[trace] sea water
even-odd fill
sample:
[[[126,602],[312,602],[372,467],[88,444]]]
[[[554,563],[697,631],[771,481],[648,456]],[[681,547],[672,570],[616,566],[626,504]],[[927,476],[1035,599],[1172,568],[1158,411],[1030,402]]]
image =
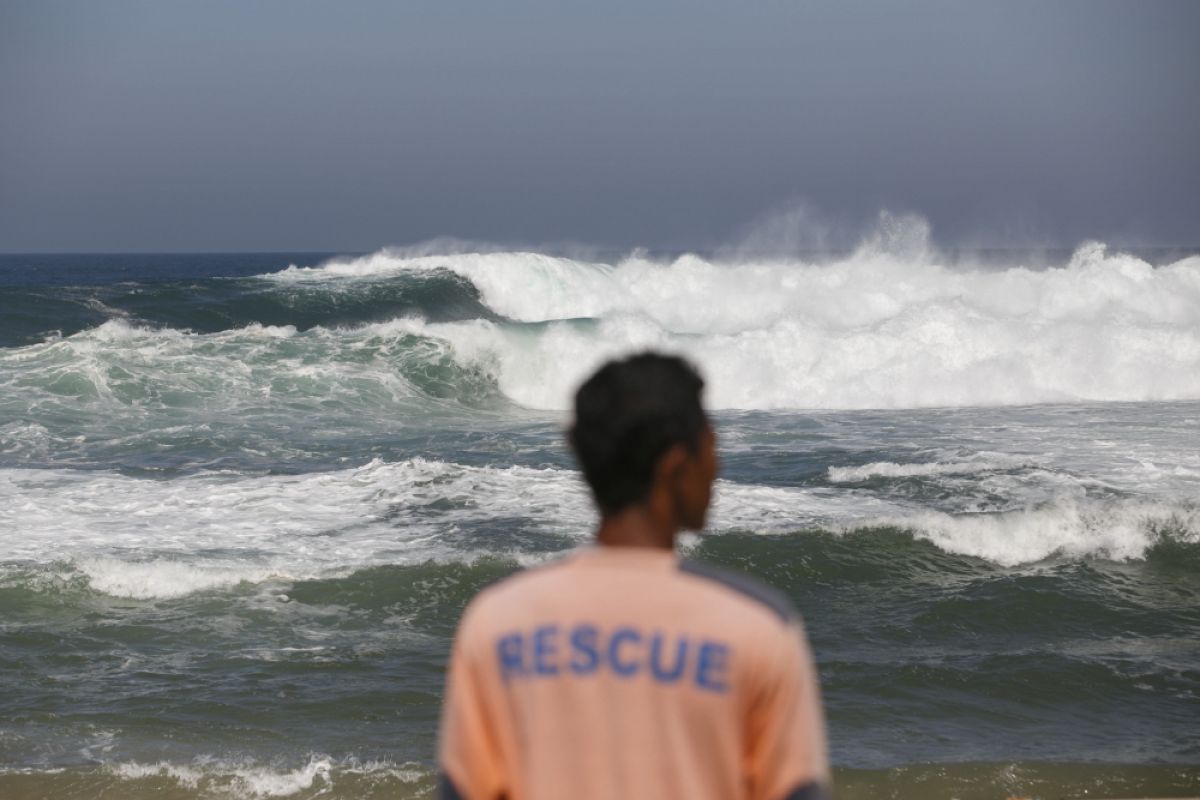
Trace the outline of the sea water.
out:
[[[683,540],[688,555],[755,574],[788,594],[804,616],[820,669],[840,797],[1122,796],[1200,792],[1200,256],[1186,252],[1118,253],[1093,242],[1068,253],[946,254],[871,242],[850,253],[778,258],[631,255],[583,258],[533,252],[386,251],[364,255],[0,256],[0,797],[404,797],[430,794],[447,648],[463,604],[484,585],[588,541],[595,513],[562,439],[572,390],[604,358],[649,347],[687,355],[704,371],[723,467],[708,531]]]

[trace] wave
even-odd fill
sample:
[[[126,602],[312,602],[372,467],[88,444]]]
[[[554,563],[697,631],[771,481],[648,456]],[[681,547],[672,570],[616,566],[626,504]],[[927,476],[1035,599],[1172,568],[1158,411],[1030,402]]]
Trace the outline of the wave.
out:
[[[428,797],[435,787],[436,773],[432,767],[420,763],[362,762],[316,754],[296,768],[201,757],[185,763],[128,761],[88,767],[11,770],[0,770],[0,790],[18,797],[92,798],[104,794],[136,798],[145,797],[220,798],[251,800],[271,797],[343,799]],[[847,797],[917,797],[950,796],[971,800],[1010,796],[1073,796],[1090,792],[1115,797],[1182,796],[1191,793],[1200,777],[1200,769],[1187,763],[1154,763],[1146,764],[1054,762],[1042,759],[999,762],[920,762],[875,769],[835,766],[832,780]]]
[[[0,584],[30,587],[30,564],[54,570],[58,579],[41,581],[49,588],[82,576],[92,591],[138,599],[170,598],[219,589],[343,576],[371,567],[500,558],[531,565],[589,540],[595,517],[590,500],[574,470],[471,466],[416,458],[399,462],[374,461],[352,469],[297,475],[248,476],[217,471],[160,481],[97,471],[0,469],[0,496],[20,498],[0,509],[0,546],[4,548],[7,576]],[[1200,540],[1200,508],[1184,501],[1066,497],[1029,507],[990,513],[944,513],[850,489],[750,485],[719,480],[709,533],[773,535],[834,530],[851,537],[879,528],[901,529],[946,551],[1003,565],[1026,564],[1052,557],[1139,560],[1166,541],[1191,551]]]
[[[954,514],[932,511],[923,511],[873,520],[874,525],[897,527],[948,552],[979,558],[1004,566],[1034,563],[1055,557],[1070,559],[1097,558],[1118,561],[1142,559],[1155,549],[1164,545],[1194,549],[1200,542],[1200,506],[1188,502],[1118,501],[1081,501],[1074,498],[1064,498],[1041,506],[996,513],[976,513]]]
[[[1194,322],[1200,285],[1200,256],[1192,256],[1158,267],[1130,254],[1110,253],[1104,244],[1092,241],[1079,247],[1064,266],[1033,269],[1018,263],[1004,266],[946,262],[927,244],[894,252],[871,243],[842,258],[815,261],[787,260],[723,262],[688,253],[666,262],[635,254],[610,265],[530,252],[493,252],[411,256],[390,250],[314,267],[295,267],[258,277],[287,287],[326,285],[339,293],[365,283],[447,271],[469,280],[488,307],[509,319],[525,322],[601,317],[620,312],[642,313],[664,329],[677,333],[736,333],[767,328],[785,319],[804,318],[834,330],[878,325],[915,306],[956,300],[1000,318],[1031,317],[1053,320],[1089,320],[1107,312],[1122,311],[1157,322]]]
[[[268,797],[292,795],[302,790],[311,788],[315,782],[328,783],[332,765],[329,759],[313,758],[305,766],[295,770],[280,771],[265,767],[228,766],[214,769],[214,765],[206,763],[202,765],[176,765],[165,762],[150,764],[131,762],[116,764],[109,768],[114,775],[129,780],[159,777],[167,778],[188,789],[199,789],[202,783],[227,783],[232,795],[247,797]]]
[[[167,598],[252,582],[310,579],[382,565],[508,557],[528,565],[588,539],[595,522],[593,507],[577,472],[555,469],[476,467],[417,458],[399,462],[374,461],[353,469],[300,475],[248,476],[218,471],[159,481],[100,471],[0,469],[0,494],[21,499],[0,509],[0,543],[10,564],[52,564],[70,559],[65,576],[84,575],[94,591],[138,599]],[[713,517],[713,530],[780,531],[897,511],[898,505],[848,491],[750,486],[720,480]]]
[[[947,262],[927,247],[865,247],[838,260],[720,262],[689,254],[663,262],[634,254],[612,265],[535,253],[504,252],[414,256],[393,251],[221,282],[101,287],[120,296],[73,295],[58,301],[85,307],[74,334],[0,352],[0,385],[27,382],[23,367],[51,362],[38,396],[102,396],[105,381],[126,385],[113,396],[134,404],[149,396],[170,403],[216,384],[221,395],[294,389],[315,398],[365,384],[387,400],[404,381],[435,397],[453,397],[467,403],[499,391],[512,402],[535,409],[565,410],[577,384],[604,359],[649,347],[680,353],[699,363],[709,380],[708,402],[716,409],[844,409],[1014,405],[1062,402],[1157,401],[1200,398],[1200,256],[1160,266],[1093,244],[1080,247],[1066,264],[1043,269]],[[31,325],[41,331],[47,317],[35,303]],[[123,383],[129,360],[144,375]]]
[[[365,326],[349,330],[255,325],[211,334],[142,327],[123,320],[113,320],[70,337],[0,351],[0,412],[15,420],[43,415],[130,412],[149,414],[166,412],[177,425],[182,413],[191,413],[193,421],[217,410],[230,414],[391,414],[418,399],[486,407],[500,400],[491,374],[480,365],[461,364],[446,341],[394,326]],[[0,452],[37,437],[25,421],[17,427],[4,426]]]
[[[471,281],[490,310],[519,325],[493,320],[421,325],[422,333],[448,341],[460,359],[489,366],[506,395],[525,406],[564,409],[576,384],[605,357],[649,347],[685,353],[701,364],[709,378],[711,403],[718,408],[885,408],[1025,404],[1053,402],[1192,399],[1200,397],[1200,256],[1159,267],[1092,242],[1078,249],[1066,265],[1038,270],[1019,265],[1001,268],[942,263],[925,248],[908,248],[900,255],[867,247],[833,262],[719,263],[690,254],[665,263],[634,255],[612,266],[532,253],[484,253],[413,257],[385,252],[310,268],[292,268],[262,277],[285,286],[323,285],[340,292],[358,283],[446,269]]]
[[[954,475],[974,475],[982,473],[1009,471],[1039,466],[1028,459],[997,453],[980,453],[968,458],[920,463],[873,462],[856,467],[830,467],[827,471],[828,480],[833,483],[859,483],[878,478],[892,478],[931,477]]]
[[[84,767],[15,770],[0,770],[0,789],[8,788],[17,796],[52,796],[62,798],[87,798],[110,794],[125,797],[162,797],[229,798],[233,800],[260,800],[279,797],[300,798],[331,797],[424,797],[433,789],[435,773],[426,766],[415,763],[396,764],[385,761],[361,761],[350,758],[337,759],[323,754],[315,754],[295,768],[248,758],[237,760],[201,755],[186,763],[122,761]]]
[[[432,270],[395,275],[386,280],[364,281],[336,287],[296,283],[284,286],[277,281],[252,278],[209,278],[183,282],[131,282],[92,286],[0,287],[0,347],[21,346],[80,333],[111,320],[124,320],[136,326],[211,333],[251,326],[290,326],[302,331],[315,327],[351,326],[412,315],[433,321],[473,319],[493,319],[497,316],[481,302],[477,289],[466,279],[447,270]]]
[[[245,476],[221,471],[166,480],[134,478],[107,471],[0,469],[0,495],[21,499],[0,509],[0,543],[10,564],[53,564],[69,558],[68,574],[84,574],[94,590],[140,599],[175,597],[202,590],[270,579],[292,580],[383,564],[466,559],[499,553],[534,558],[548,542],[554,550],[587,534],[591,519],[590,506],[574,474],[558,470],[472,467],[420,459],[389,463],[377,460],[353,469],[300,475]],[[526,541],[508,531],[506,527],[523,530]]]

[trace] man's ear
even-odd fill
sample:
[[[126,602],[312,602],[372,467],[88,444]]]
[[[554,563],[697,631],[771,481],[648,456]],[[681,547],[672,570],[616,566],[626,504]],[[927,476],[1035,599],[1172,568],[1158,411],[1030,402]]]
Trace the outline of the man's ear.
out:
[[[655,481],[659,482],[672,477],[684,466],[689,457],[689,452],[685,445],[677,443],[666,450],[658,460],[655,469]]]

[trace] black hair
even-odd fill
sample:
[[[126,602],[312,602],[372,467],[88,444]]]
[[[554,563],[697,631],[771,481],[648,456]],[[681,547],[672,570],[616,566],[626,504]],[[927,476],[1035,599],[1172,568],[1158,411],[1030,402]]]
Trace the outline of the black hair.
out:
[[[652,488],[655,466],[664,453],[674,445],[683,444],[694,451],[708,422],[700,401],[704,382],[695,368],[682,358],[647,352],[606,363],[581,386],[575,395],[575,420],[568,433],[569,440],[602,514],[607,516],[645,499]]]

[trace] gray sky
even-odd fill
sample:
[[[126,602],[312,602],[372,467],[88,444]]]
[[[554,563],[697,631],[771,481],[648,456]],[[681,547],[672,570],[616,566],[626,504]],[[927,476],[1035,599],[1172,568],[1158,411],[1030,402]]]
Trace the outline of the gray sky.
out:
[[[1200,2],[807,3],[764,2],[408,2],[0,0],[0,251],[365,250],[443,235],[527,244],[572,241],[612,247],[703,248],[728,243],[764,214],[803,200],[847,230],[887,209],[925,214],[939,242],[956,245],[1071,245],[1087,237],[1128,244],[1200,245]]]

